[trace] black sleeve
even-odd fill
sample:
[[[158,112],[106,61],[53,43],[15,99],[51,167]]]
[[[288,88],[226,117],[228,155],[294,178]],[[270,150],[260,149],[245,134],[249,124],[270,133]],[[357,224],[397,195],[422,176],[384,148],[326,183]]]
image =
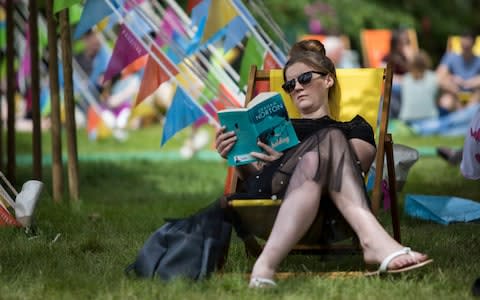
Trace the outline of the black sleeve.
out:
[[[351,126],[347,136],[348,139],[357,138],[365,141],[369,143],[375,147],[376,146],[374,137],[374,133],[372,128],[364,118],[359,115],[357,115],[351,122]]]

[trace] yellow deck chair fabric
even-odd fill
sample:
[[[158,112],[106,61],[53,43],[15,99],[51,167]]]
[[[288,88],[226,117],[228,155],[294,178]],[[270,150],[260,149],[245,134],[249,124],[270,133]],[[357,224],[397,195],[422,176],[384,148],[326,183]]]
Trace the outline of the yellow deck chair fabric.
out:
[[[461,37],[459,36],[450,36],[447,41],[447,52],[452,52],[457,54],[461,54],[461,48],[460,41]],[[473,52],[475,55],[480,56],[480,36],[477,36],[474,43]]]
[[[339,107],[338,120],[348,121],[358,114],[365,118],[376,131],[377,149],[377,154],[376,158],[377,170],[374,189],[372,197],[372,208],[375,215],[379,209],[381,183],[383,171],[384,158],[387,150],[387,165],[389,173],[390,196],[392,200],[392,219],[394,230],[394,237],[400,242],[398,214],[396,207],[396,196],[393,157],[393,149],[391,135],[387,134],[389,101],[390,97],[392,72],[390,67],[385,68],[337,69],[337,77],[340,89],[334,97]],[[246,226],[254,235],[263,239],[268,236],[276,216],[276,212],[281,204],[281,200],[273,199],[233,199],[228,204],[239,213],[241,219],[246,218],[254,223]],[[251,76],[256,76],[259,80],[267,78],[270,80],[270,86],[271,90],[280,92],[285,102],[290,118],[298,118],[299,114],[289,95],[285,93],[281,87],[283,80],[282,70],[272,70],[268,73],[262,70],[257,71],[255,66],[252,66]],[[227,178],[225,190],[227,194],[237,191],[237,177]],[[250,77],[246,103],[254,96],[248,93],[254,89],[254,81]],[[326,247],[320,246],[311,246],[320,251],[324,251]],[[303,245],[296,245],[310,253]],[[388,99],[381,105],[379,100]],[[389,96],[382,98],[382,93]],[[230,168],[229,175],[234,174]],[[313,227],[319,225],[314,223]],[[258,227],[253,224],[260,224]]]
[[[349,121],[358,114],[365,118],[375,131],[377,127],[378,113],[380,99],[381,95],[382,87],[379,83],[383,81],[384,68],[357,68],[353,69],[337,69],[337,78],[340,89],[335,96],[335,101],[338,102],[339,110],[338,116],[334,115],[334,118],[341,121]],[[270,90],[279,92],[284,100],[290,118],[299,118],[300,114],[293,103],[291,97],[280,87],[283,83],[283,75],[282,70],[270,70]]]

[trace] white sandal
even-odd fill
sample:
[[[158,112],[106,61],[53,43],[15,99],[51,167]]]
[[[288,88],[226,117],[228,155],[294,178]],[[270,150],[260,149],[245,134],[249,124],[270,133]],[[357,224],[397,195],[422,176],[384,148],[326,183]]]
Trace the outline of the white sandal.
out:
[[[273,280],[265,278],[259,277],[252,277],[249,284],[249,288],[272,288],[277,286],[277,285]]]
[[[402,249],[394,252],[386,257],[382,262],[379,267],[377,271],[364,273],[366,276],[379,275],[389,273],[399,273],[419,268],[433,262],[433,259],[428,259],[424,261],[420,262],[416,261],[416,263],[407,266],[399,269],[388,270],[388,266],[391,261],[397,257],[403,255],[407,254],[415,258],[414,255],[409,247],[405,247]]]

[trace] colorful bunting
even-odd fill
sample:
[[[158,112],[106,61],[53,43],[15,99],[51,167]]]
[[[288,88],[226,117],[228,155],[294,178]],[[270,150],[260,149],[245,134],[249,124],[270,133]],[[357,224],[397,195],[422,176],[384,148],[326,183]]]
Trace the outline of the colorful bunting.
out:
[[[178,86],[174,97],[171,105],[166,115],[165,122],[161,144],[162,146],[172,137],[179,131],[184,128],[188,126],[204,115],[203,111],[197,106],[192,98],[179,86]]]
[[[261,67],[263,62],[263,57],[264,49],[252,35],[247,41],[240,68],[240,75],[239,86],[242,90],[247,82],[251,65],[256,65],[257,67]]]
[[[236,16],[231,23],[228,25],[227,30],[226,37],[224,43],[224,51],[226,52],[228,51],[242,41],[242,40],[246,35],[248,31],[248,27],[240,16]]]
[[[189,13],[193,11],[194,7],[198,5],[202,0],[188,0],[187,7],[187,13]]]
[[[147,51],[137,39],[137,38],[123,23],[120,27],[120,31],[109,63],[103,79],[104,82],[110,79],[115,75],[120,73],[125,67],[134,61],[141,56],[147,54]]]
[[[96,0],[87,0],[84,6],[80,20],[75,28],[74,39],[78,39],[90,29],[104,18],[114,12],[109,5],[104,0],[100,1]],[[106,0],[110,3],[112,3],[115,8],[118,8],[118,4],[114,1]]]
[[[131,10],[133,8],[138,5],[143,3],[145,1],[143,0],[129,0],[125,2],[124,7],[127,11]]]
[[[220,30],[224,28],[238,15],[235,9],[229,1],[221,0],[211,0],[211,4],[209,10],[207,21],[205,27],[205,31],[201,42],[206,42],[216,33]]]
[[[174,10],[170,7],[168,7],[165,12],[163,16],[162,25],[161,23],[160,28],[163,34],[164,35],[168,37],[172,37],[174,31],[178,32],[184,35],[186,34],[186,32],[182,22],[177,15]]]
[[[156,60],[150,55],[148,59],[145,67],[144,74],[134,106],[140,104],[144,99],[150,95],[164,82],[170,79],[170,75],[177,76],[178,71],[175,65],[173,65],[163,53],[155,47],[152,47],[152,51],[154,55],[158,58],[162,65],[162,66],[158,64]]]
[[[150,34],[151,32],[155,32],[156,28],[153,28],[136,10],[132,10],[134,11],[129,12],[127,16],[125,17],[125,21],[128,25],[129,23],[129,28],[134,32],[135,32],[137,36],[142,37],[143,37],[147,34]]]
[[[53,12],[56,13],[62,10],[70,7],[73,6],[73,5],[81,2],[81,0],[54,0]]]
[[[192,24],[197,25],[203,20],[207,19],[211,0],[204,0],[200,2],[192,9],[191,18]]]

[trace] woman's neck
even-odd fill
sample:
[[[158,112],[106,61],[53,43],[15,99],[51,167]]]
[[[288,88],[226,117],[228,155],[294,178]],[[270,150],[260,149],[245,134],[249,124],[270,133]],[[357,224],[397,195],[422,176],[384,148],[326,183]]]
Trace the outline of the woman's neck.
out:
[[[311,112],[303,113],[301,113],[301,117],[303,118],[310,119],[317,119],[330,115],[330,112],[328,106],[324,105],[315,111]]]

